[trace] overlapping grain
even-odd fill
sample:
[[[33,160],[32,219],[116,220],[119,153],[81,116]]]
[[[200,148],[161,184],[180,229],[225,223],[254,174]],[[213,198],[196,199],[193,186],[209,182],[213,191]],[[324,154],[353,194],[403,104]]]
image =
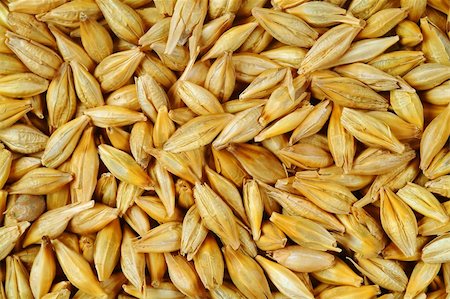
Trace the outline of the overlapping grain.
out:
[[[279,0],[5,0],[0,2],[0,298],[251,298],[426,298],[443,298],[450,293],[450,166],[450,127],[449,84],[450,76],[449,3],[444,0],[329,0],[325,1]]]

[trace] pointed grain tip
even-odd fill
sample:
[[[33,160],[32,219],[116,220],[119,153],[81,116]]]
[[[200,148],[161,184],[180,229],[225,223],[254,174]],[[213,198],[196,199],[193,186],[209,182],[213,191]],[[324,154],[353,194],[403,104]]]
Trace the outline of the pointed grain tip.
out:
[[[259,124],[264,127],[267,126],[268,123],[266,117],[262,116],[258,119]]]
[[[144,145],[143,150],[149,154],[156,158],[157,157],[159,152],[156,148],[150,147]]]
[[[251,11],[252,15],[256,18],[260,17],[262,14],[263,13],[263,9],[259,7],[254,7]]]

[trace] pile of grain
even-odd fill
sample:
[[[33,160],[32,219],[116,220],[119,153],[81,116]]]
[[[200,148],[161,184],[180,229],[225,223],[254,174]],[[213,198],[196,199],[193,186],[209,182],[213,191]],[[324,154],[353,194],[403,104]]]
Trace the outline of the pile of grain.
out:
[[[152,0],[0,0],[0,220],[0,298],[247,298],[408,298],[446,298],[450,292],[450,8],[449,0]]]

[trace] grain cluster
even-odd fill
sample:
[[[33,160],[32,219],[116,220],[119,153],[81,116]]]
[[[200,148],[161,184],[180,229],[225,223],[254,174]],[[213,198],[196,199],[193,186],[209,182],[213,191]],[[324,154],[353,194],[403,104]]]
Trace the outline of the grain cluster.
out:
[[[335,299],[442,299],[450,297],[450,1],[446,0],[0,0],[0,299],[138,298],[143,299],[208,298],[217,299],[264,298]]]

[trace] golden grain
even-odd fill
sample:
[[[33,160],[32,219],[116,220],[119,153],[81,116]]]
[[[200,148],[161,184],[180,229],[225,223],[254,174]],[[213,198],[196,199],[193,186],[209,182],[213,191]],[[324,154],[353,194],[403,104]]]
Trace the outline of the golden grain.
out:
[[[448,27],[449,6],[446,0],[343,0],[310,1],[302,0],[5,0],[0,3],[0,189],[0,261],[0,298],[187,298],[377,298],[443,298],[450,287],[449,246],[450,214],[449,87],[450,47]]]

